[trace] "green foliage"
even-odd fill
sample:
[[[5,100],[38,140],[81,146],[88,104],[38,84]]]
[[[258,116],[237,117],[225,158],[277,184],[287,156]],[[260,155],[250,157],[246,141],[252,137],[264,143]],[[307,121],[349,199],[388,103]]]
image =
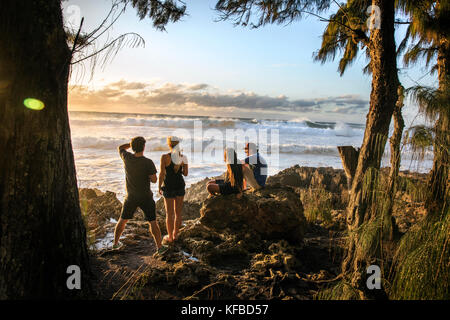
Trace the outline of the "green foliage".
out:
[[[387,243],[392,241],[393,235],[392,202],[395,196],[389,192],[389,176],[386,174],[382,174],[381,170],[371,167],[368,168],[364,177],[362,190],[363,190],[362,196],[365,200],[364,201],[368,206],[363,221],[360,226],[351,232],[349,241],[355,243],[355,253],[353,258],[357,261],[364,261],[369,265],[375,261],[384,271],[384,264],[392,253],[388,249]]]
[[[427,199],[429,191],[425,181],[420,181],[406,177],[397,177],[397,190],[403,192],[410,197],[412,202],[423,202]]]
[[[426,153],[432,150],[433,143],[434,139],[432,129],[423,125],[415,126],[408,129],[405,133],[404,140],[404,144],[411,146],[413,154],[416,155],[418,160],[423,161]]]
[[[367,204],[371,207],[367,209],[373,210],[377,207],[378,203],[377,197],[381,195],[381,196],[389,198],[389,195],[386,195],[387,188],[387,184],[381,186],[381,173],[379,168],[380,166],[380,161],[384,152],[385,147],[387,139],[387,135],[380,134],[376,134],[374,138],[369,141],[367,148],[370,149],[373,155],[372,157],[372,161],[366,169],[363,177],[362,186],[361,191],[362,189],[362,202]],[[374,216],[377,213],[373,213]]]
[[[90,250],[91,249],[93,248],[96,240],[95,234],[92,229],[91,231],[89,228],[88,217],[88,212],[87,208],[88,204],[88,200],[86,199],[81,199],[80,202],[81,215],[82,217],[83,223],[85,227],[86,233],[86,240],[87,246]]]
[[[403,57],[403,61],[406,67],[407,67],[418,62],[419,60],[425,58],[426,66],[430,66],[431,63],[437,55],[437,47],[427,45],[426,41],[421,39],[416,43],[410,47]],[[437,66],[433,66],[431,70],[432,75],[437,69]]]
[[[153,23],[153,27],[159,30],[165,30],[165,26],[170,22],[174,23],[180,20],[186,13],[186,6],[183,1],[171,0],[119,0],[126,4],[131,4],[137,11],[138,16],[142,20],[147,17],[151,19]]]
[[[359,292],[352,287],[349,283],[344,280],[341,280],[336,284],[326,289],[319,291],[316,297],[319,300],[361,300]]]
[[[216,4],[215,8],[220,14],[220,20],[234,20],[234,25],[239,25],[244,27],[249,26],[252,28],[257,28],[269,24],[287,24],[302,18],[304,14],[308,14],[314,12],[318,13],[328,9],[332,1],[328,0],[278,0],[274,1],[246,0],[218,0]]]
[[[424,220],[419,224],[410,229],[402,238],[395,255],[394,260],[393,287],[389,293],[390,298],[395,299],[450,299],[450,216],[448,208],[445,216],[435,221]]]
[[[334,60],[338,52],[342,52],[342,56],[340,60],[338,70],[341,76],[345,72],[346,68],[352,64],[357,56],[361,45],[362,47],[368,39],[367,35],[368,29],[366,23],[367,16],[365,15],[365,11],[372,1],[349,1],[345,4],[341,4],[336,13],[331,15],[327,21],[329,22],[322,36],[322,45],[318,52],[315,53],[314,60],[324,63],[330,60]],[[368,57],[368,50],[366,54]]]
[[[309,222],[323,222],[326,224],[330,224],[332,221],[332,217],[331,213],[332,207],[332,194],[328,192],[322,188],[310,188],[301,191],[300,198],[302,202],[305,216]]]
[[[113,59],[122,48],[126,47],[137,48],[135,47],[145,46],[145,41],[140,35],[133,32],[123,34],[111,40],[107,37],[107,33],[125,11],[128,4],[135,8],[140,19],[149,18],[153,23],[154,28],[161,31],[165,31],[165,26],[170,22],[174,23],[180,20],[186,13],[186,7],[183,2],[174,0],[114,0],[110,10],[105,19],[101,22],[99,26],[89,33],[83,32],[66,27],[66,35],[68,44],[74,48],[73,57],[71,64],[79,64],[89,60],[91,64],[91,78],[99,61],[101,61],[102,67],[104,67],[113,60]],[[98,48],[98,42],[102,37],[107,39],[105,43]]]
[[[363,181],[362,192],[362,197],[366,202],[371,203],[375,202],[376,198],[377,195],[380,190],[379,189],[379,184],[380,178],[379,171],[380,170],[373,167],[369,167],[364,175]]]
[[[436,0],[397,0],[397,8],[403,13],[410,16],[411,24],[410,23],[411,29],[410,30],[412,39],[421,38],[424,44],[426,42],[430,44],[436,41],[440,33],[448,38],[450,28],[449,24],[450,4],[448,1],[439,1],[439,7]]]
[[[372,219],[363,223],[360,227],[352,232],[354,233],[350,235],[357,238],[356,253],[356,259],[360,261],[369,261],[375,257],[381,258],[384,253],[383,250],[383,241],[386,241],[390,239],[392,234],[392,221],[391,216],[386,209],[388,203],[386,200],[381,202],[379,206],[384,212],[376,216]]]
[[[402,44],[402,52],[408,40],[413,41],[403,58],[405,66],[417,63],[425,58],[426,66],[430,66],[431,62],[435,61],[439,48],[441,38],[450,38],[450,1],[439,1],[439,5],[436,0],[397,0],[397,7],[402,13],[408,15],[410,22],[407,34]],[[437,70],[437,64],[431,65],[431,74]]]
[[[408,88],[407,91],[413,101],[417,103],[419,107],[419,111],[425,115],[429,120],[435,120],[439,114],[448,114],[450,107],[450,93],[446,90],[440,90],[432,87],[420,86],[413,86],[415,87]],[[441,84],[444,86],[448,88],[448,85]]]
[[[356,229],[351,232],[350,237],[356,238],[356,251],[355,258],[360,261],[371,261],[372,257],[382,258],[383,254],[383,241],[387,241],[391,239],[393,228],[390,209],[391,207],[392,196],[387,192],[388,178],[382,175],[379,169],[371,167],[367,171],[364,177],[363,186],[363,193],[362,197],[368,201],[369,206],[366,212],[366,218],[362,224]]]
[[[81,33],[78,35],[78,39],[76,39],[77,33],[77,31],[66,29],[66,32],[67,42],[70,47],[73,47],[74,46],[75,38],[77,42],[77,46],[84,46],[88,45],[89,39],[89,35],[85,33]]]

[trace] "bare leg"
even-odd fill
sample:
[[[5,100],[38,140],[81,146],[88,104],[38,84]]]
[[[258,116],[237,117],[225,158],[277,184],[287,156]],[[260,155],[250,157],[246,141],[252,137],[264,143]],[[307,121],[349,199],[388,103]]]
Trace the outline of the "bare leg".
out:
[[[155,219],[149,223],[149,230],[153,237],[156,245],[158,249],[161,248],[161,232],[158,224]]]
[[[174,209],[175,203],[175,199],[173,198],[164,198],[164,200],[166,211],[166,225],[168,236],[168,241],[171,242],[173,241],[174,223],[175,207]]]
[[[249,184],[252,189],[257,190],[261,188],[261,187],[258,183],[255,178],[252,170],[246,165],[245,164],[242,168],[244,179],[245,186],[247,186],[247,182]]]
[[[182,213],[184,196],[177,196],[175,202],[175,216],[174,225],[175,225],[173,234],[173,238],[174,240],[177,238],[182,221]]]
[[[125,227],[128,220],[126,219],[119,218],[119,220],[116,225],[114,232],[114,245],[118,245],[117,244],[123,232]]]

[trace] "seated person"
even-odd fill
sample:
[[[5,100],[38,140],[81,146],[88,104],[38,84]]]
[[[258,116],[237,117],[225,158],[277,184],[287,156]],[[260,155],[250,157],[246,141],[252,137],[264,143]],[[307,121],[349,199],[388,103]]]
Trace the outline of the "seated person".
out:
[[[226,148],[224,155],[224,159],[227,165],[227,169],[226,176],[225,180],[213,180],[208,182],[207,186],[207,190],[210,194],[210,196],[218,194],[224,195],[233,194],[237,194],[238,199],[242,196],[243,184],[243,174],[242,170],[243,166],[242,164],[238,162],[237,155],[233,148]]]
[[[244,161],[243,169],[243,173],[245,182],[249,184],[251,188],[257,190],[263,188],[265,185],[267,177],[267,163],[263,157],[259,155],[258,149],[254,143],[247,143],[244,150],[245,150],[247,157]]]

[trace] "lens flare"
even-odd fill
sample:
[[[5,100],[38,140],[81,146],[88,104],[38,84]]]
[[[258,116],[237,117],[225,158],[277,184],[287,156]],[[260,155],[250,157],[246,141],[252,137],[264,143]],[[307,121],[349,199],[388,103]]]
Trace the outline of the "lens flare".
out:
[[[28,98],[24,100],[24,105],[28,108],[34,110],[40,110],[44,109],[45,105],[43,102],[37,99],[32,98]]]

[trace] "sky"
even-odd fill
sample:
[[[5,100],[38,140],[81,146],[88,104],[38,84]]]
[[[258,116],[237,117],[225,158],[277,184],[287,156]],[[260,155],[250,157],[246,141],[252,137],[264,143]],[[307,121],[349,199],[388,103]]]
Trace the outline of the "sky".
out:
[[[109,40],[125,33],[138,33],[146,44],[136,48],[124,47],[104,66],[98,65],[91,75],[89,62],[74,65],[70,82],[69,101],[69,110],[161,114],[217,116],[265,119],[308,119],[316,121],[337,121],[363,123],[368,110],[372,76],[361,73],[368,61],[362,53],[342,77],[337,71],[338,60],[322,64],[314,61],[312,54],[320,48],[322,34],[326,24],[311,16],[288,25],[269,25],[256,29],[235,27],[231,21],[218,21],[219,15],[214,9],[215,1],[203,0],[186,1],[188,15],[178,22],[167,26],[165,32],[154,30],[150,19],[139,20],[134,9],[129,5],[113,26],[96,44],[97,49]],[[111,8],[111,0],[70,0],[63,3],[65,23],[78,26],[80,19],[84,17],[83,32],[90,32],[100,25]],[[405,69],[401,64],[400,79],[406,88],[418,81],[422,84],[435,84],[435,78],[427,75],[424,66],[416,66]],[[404,111],[406,122],[416,119],[417,108],[408,101]],[[403,33],[401,29],[397,33],[397,44]],[[83,53],[88,54],[93,47]]]

